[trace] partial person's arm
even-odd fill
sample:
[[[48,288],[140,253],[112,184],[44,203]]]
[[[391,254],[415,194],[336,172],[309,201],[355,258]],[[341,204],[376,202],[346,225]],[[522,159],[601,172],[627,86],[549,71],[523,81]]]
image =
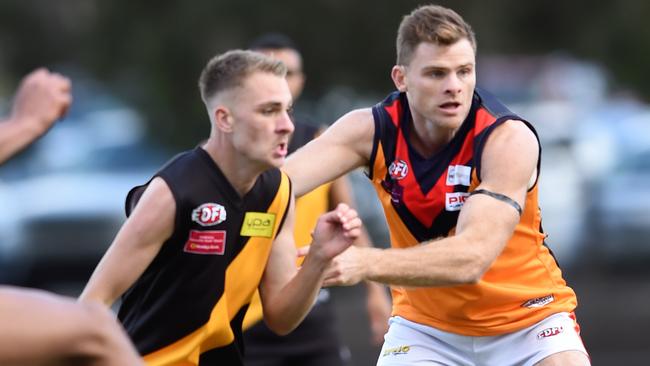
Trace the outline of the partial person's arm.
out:
[[[71,82],[65,77],[56,73],[52,73],[41,67],[24,77],[16,93],[11,112],[9,118],[0,122],[0,165],[42,135],[60,118],[65,114],[72,100],[71,93]]]
[[[70,298],[54,295],[43,291],[12,288],[0,286],[0,361],[0,365],[76,365],[83,361],[83,365],[94,366],[118,366],[131,365],[136,366],[144,364],[119,323],[106,307],[95,303],[79,303]]]
[[[293,238],[293,199],[291,206],[281,230],[274,241],[262,280],[259,289],[265,321],[269,328],[280,335],[285,335],[294,329],[304,318],[311,308],[321,287],[325,269],[332,259],[351,245],[358,235],[361,222],[357,215],[356,211],[342,204],[334,210],[324,214],[320,217],[314,230],[313,239],[310,252],[306,257],[301,268],[297,269],[295,263],[297,253]]]
[[[477,283],[501,252],[512,235],[520,217],[516,209],[509,204],[486,195],[478,194],[468,198],[460,212],[455,235],[442,239],[423,243],[415,247],[383,249],[352,247],[334,260],[326,275],[325,285],[351,285],[363,280],[372,280],[397,286],[442,286]],[[532,131],[519,121],[508,121],[494,131],[487,141],[482,158],[482,181],[478,188],[508,196],[524,207],[525,197],[531,177],[535,173],[538,156],[538,143]]]
[[[372,281],[365,280],[367,294],[366,299],[366,306],[368,314],[372,343],[378,345],[383,342],[383,338],[388,330],[388,320],[391,314],[391,300],[389,296],[385,285]],[[352,187],[347,176],[343,176],[334,181],[330,188],[329,195],[330,209],[340,203],[344,203],[351,207],[355,207],[355,201]],[[363,225],[361,228],[359,237],[355,241],[353,245],[367,248],[372,247],[370,236]]]
[[[282,169],[291,177],[296,197],[299,197],[321,185],[331,181],[359,167],[367,165],[372,151],[374,132],[374,120],[370,109],[361,109],[350,112],[339,119],[322,134],[299,149],[288,157]]]
[[[172,234],[174,227],[176,207],[174,198],[168,186],[160,177],[153,179],[147,188],[130,216],[119,231],[117,235],[95,270],[80,297],[82,301],[94,300],[110,306],[138,279],[155,257],[164,243]]]

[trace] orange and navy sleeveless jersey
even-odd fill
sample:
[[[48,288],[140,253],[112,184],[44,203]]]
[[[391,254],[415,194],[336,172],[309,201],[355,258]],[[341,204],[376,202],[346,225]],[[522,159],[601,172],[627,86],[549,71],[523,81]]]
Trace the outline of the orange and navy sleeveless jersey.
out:
[[[198,147],[192,150],[178,155],[165,165],[155,176],[161,177],[169,187],[176,203],[176,214],[174,231],[146,270],[124,296],[118,316],[139,352],[143,355],[147,365],[241,365],[243,348],[241,333],[242,319],[262,277],[274,238],[281,227],[290,204],[291,190],[289,178],[277,169],[270,169],[260,175],[251,190],[241,198],[206,151]],[[128,215],[137,203],[146,185],[134,188],[128,195],[126,205]]]
[[[482,151],[489,135],[496,127],[508,120],[519,120],[535,132],[532,126],[510,111],[492,96],[478,88],[474,95],[470,113],[450,142],[432,157],[423,157],[409,145],[407,138],[412,122],[406,94],[395,92],[372,108],[375,126],[374,144],[368,172],[382,203],[390,231],[392,246],[398,248],[414,246],[427,241],[454,235],[459,212],[468,196],[480,183],[480,164]],[[554,313],[573,311],[577,304],[573,290],[566,285],[556,261],[544,242],[545,236],[541,229],[541,215],[538,203],[538,188],[536,183],[527,193],[524,210],[513,234],[502,252],[477,284],[442,287],[410,288],[395,286],[391,288],[393,297],[393,314],[446,331],[464,335],[477,336],[498,335],[518,330],[531,325]]]

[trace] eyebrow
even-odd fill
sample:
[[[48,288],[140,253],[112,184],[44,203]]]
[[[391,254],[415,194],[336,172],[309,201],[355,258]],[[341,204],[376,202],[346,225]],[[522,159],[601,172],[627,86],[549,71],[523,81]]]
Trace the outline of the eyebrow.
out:
[[[257,105],[255,109],[262,109],[271,107],[272,108],[283,108],[283,103],[278,101],[268,101],[270,102],[265,102]],[[291,109],[293,107],[293,103],[289,103],[287,106],[287,109]]]
[[[263,109],[261,108],[276,107],[281,107],[282,105],[282,103],[280,102],[274,101],[270,101],[268,102],[264,102],[257,105],[257,108]]]
[[[435,65],[426,66],[422,68],[423,71],[440,70],[447,70],[460,69],[470,67],[474,67],[475,63],[465,63],[467,64],[463,64],[456,67],[437,66]]]

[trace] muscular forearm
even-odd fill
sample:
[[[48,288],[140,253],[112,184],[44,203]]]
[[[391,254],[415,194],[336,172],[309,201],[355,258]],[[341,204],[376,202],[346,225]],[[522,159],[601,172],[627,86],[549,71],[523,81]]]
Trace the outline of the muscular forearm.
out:
[[[142,365],[141,360],[125,333],[109,310],[97,304],[81,304],[70,298],[54,295],[38,290],[27,290],[0,286],[0,323],[4,326],[0,327],[0,365],[67,365],[82,359],[86,360],[86,365]]]
[[[42,132],[34,128],[31,124],[25,123],[12,119],[8,119],[0,122],[0,164],[3,163],[16,153],[23,149],[42,134]]]
[[[364,248],[360,256],[363,261],[365,269],[365,279],[392,285],[403,286],[446,286],[475,283],[479,280],[483,273],[483,258],[466,246],[467,250],[458,247],[454,247],[454,243],[445,243],[431,242],[426,244],[404,249],[386,249]]]
[[[264,303],[264,319],[270,329],[281,335],[287,334],[297,327],[310,310],[314,303],[317,295],[321,287],[325,263],[318,263],[307,256],[301,268],[291,280],[287,284],[269,303]]]

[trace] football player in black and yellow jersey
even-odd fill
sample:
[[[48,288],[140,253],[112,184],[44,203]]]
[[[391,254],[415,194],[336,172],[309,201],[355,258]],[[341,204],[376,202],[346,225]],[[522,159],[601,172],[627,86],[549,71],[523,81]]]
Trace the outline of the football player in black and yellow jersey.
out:
[[[320,292],[316,302],[310,312],[296,329],[286,336],[278,336],[267,327],[262,320],[262,308],[258,297],[254,298],[244,319],[245,362],[247,366],[341,366],[349,364],[350,352],[339,338],[336,326],[337,321],[334,306],[329,289],[325,288]],[[324,184],[296,200],[296,217],[294,229],[295,245],[300,248],[309,245],[311,240],[310,233],[320,215],[341,203],[353,204],[352,190],[347,177],[342,177],[332,182]],[[288,36],[278,33],[269,33],[258,36],[248,48],[267,55],[283,62],[287,68],[286,79],[295,104],[304,89],[305,77],[301,53],[296,45]],[[390,314],[390,300],[384,286],[375,282],[366,282],[367,295],[366,302],[371,334],[372,344],[380,345],[388,326],[388,318]],[[323,130],[294,116],[295,129],[289,144],[288,154],[290,154],[317,136]],[[370,239],[363,229],[355,245],[369,245]]]
[[[321,216],[313,231],[311,249],[299,270],[295,264],[297,253],[293,239],[293,197],[289,178],[278,169],[284,162],[293,125],[290,116],[292,100],[285,77],[286,68],[282,63],[256,52],[235,50],[218,56],[208,62],[199,80],[201,94],[210,118],[212,130],[206,143],[171,159],[149,182],[132,190],[127,197],[126,209],[129,216],[95,271],[81,296],[82,301],[96,300],[109,305],[123,294],[119,318],[148,365],[241,365],[243,348],[241,337],[242,320],[253,295],[258,288],[264,308],[264,321],[277,333],[286,334],[297,326],[310,309],[321,286],[324,270],[332,258],[348,247],[358,236],[361,223],[355,211],[344,204]]]

